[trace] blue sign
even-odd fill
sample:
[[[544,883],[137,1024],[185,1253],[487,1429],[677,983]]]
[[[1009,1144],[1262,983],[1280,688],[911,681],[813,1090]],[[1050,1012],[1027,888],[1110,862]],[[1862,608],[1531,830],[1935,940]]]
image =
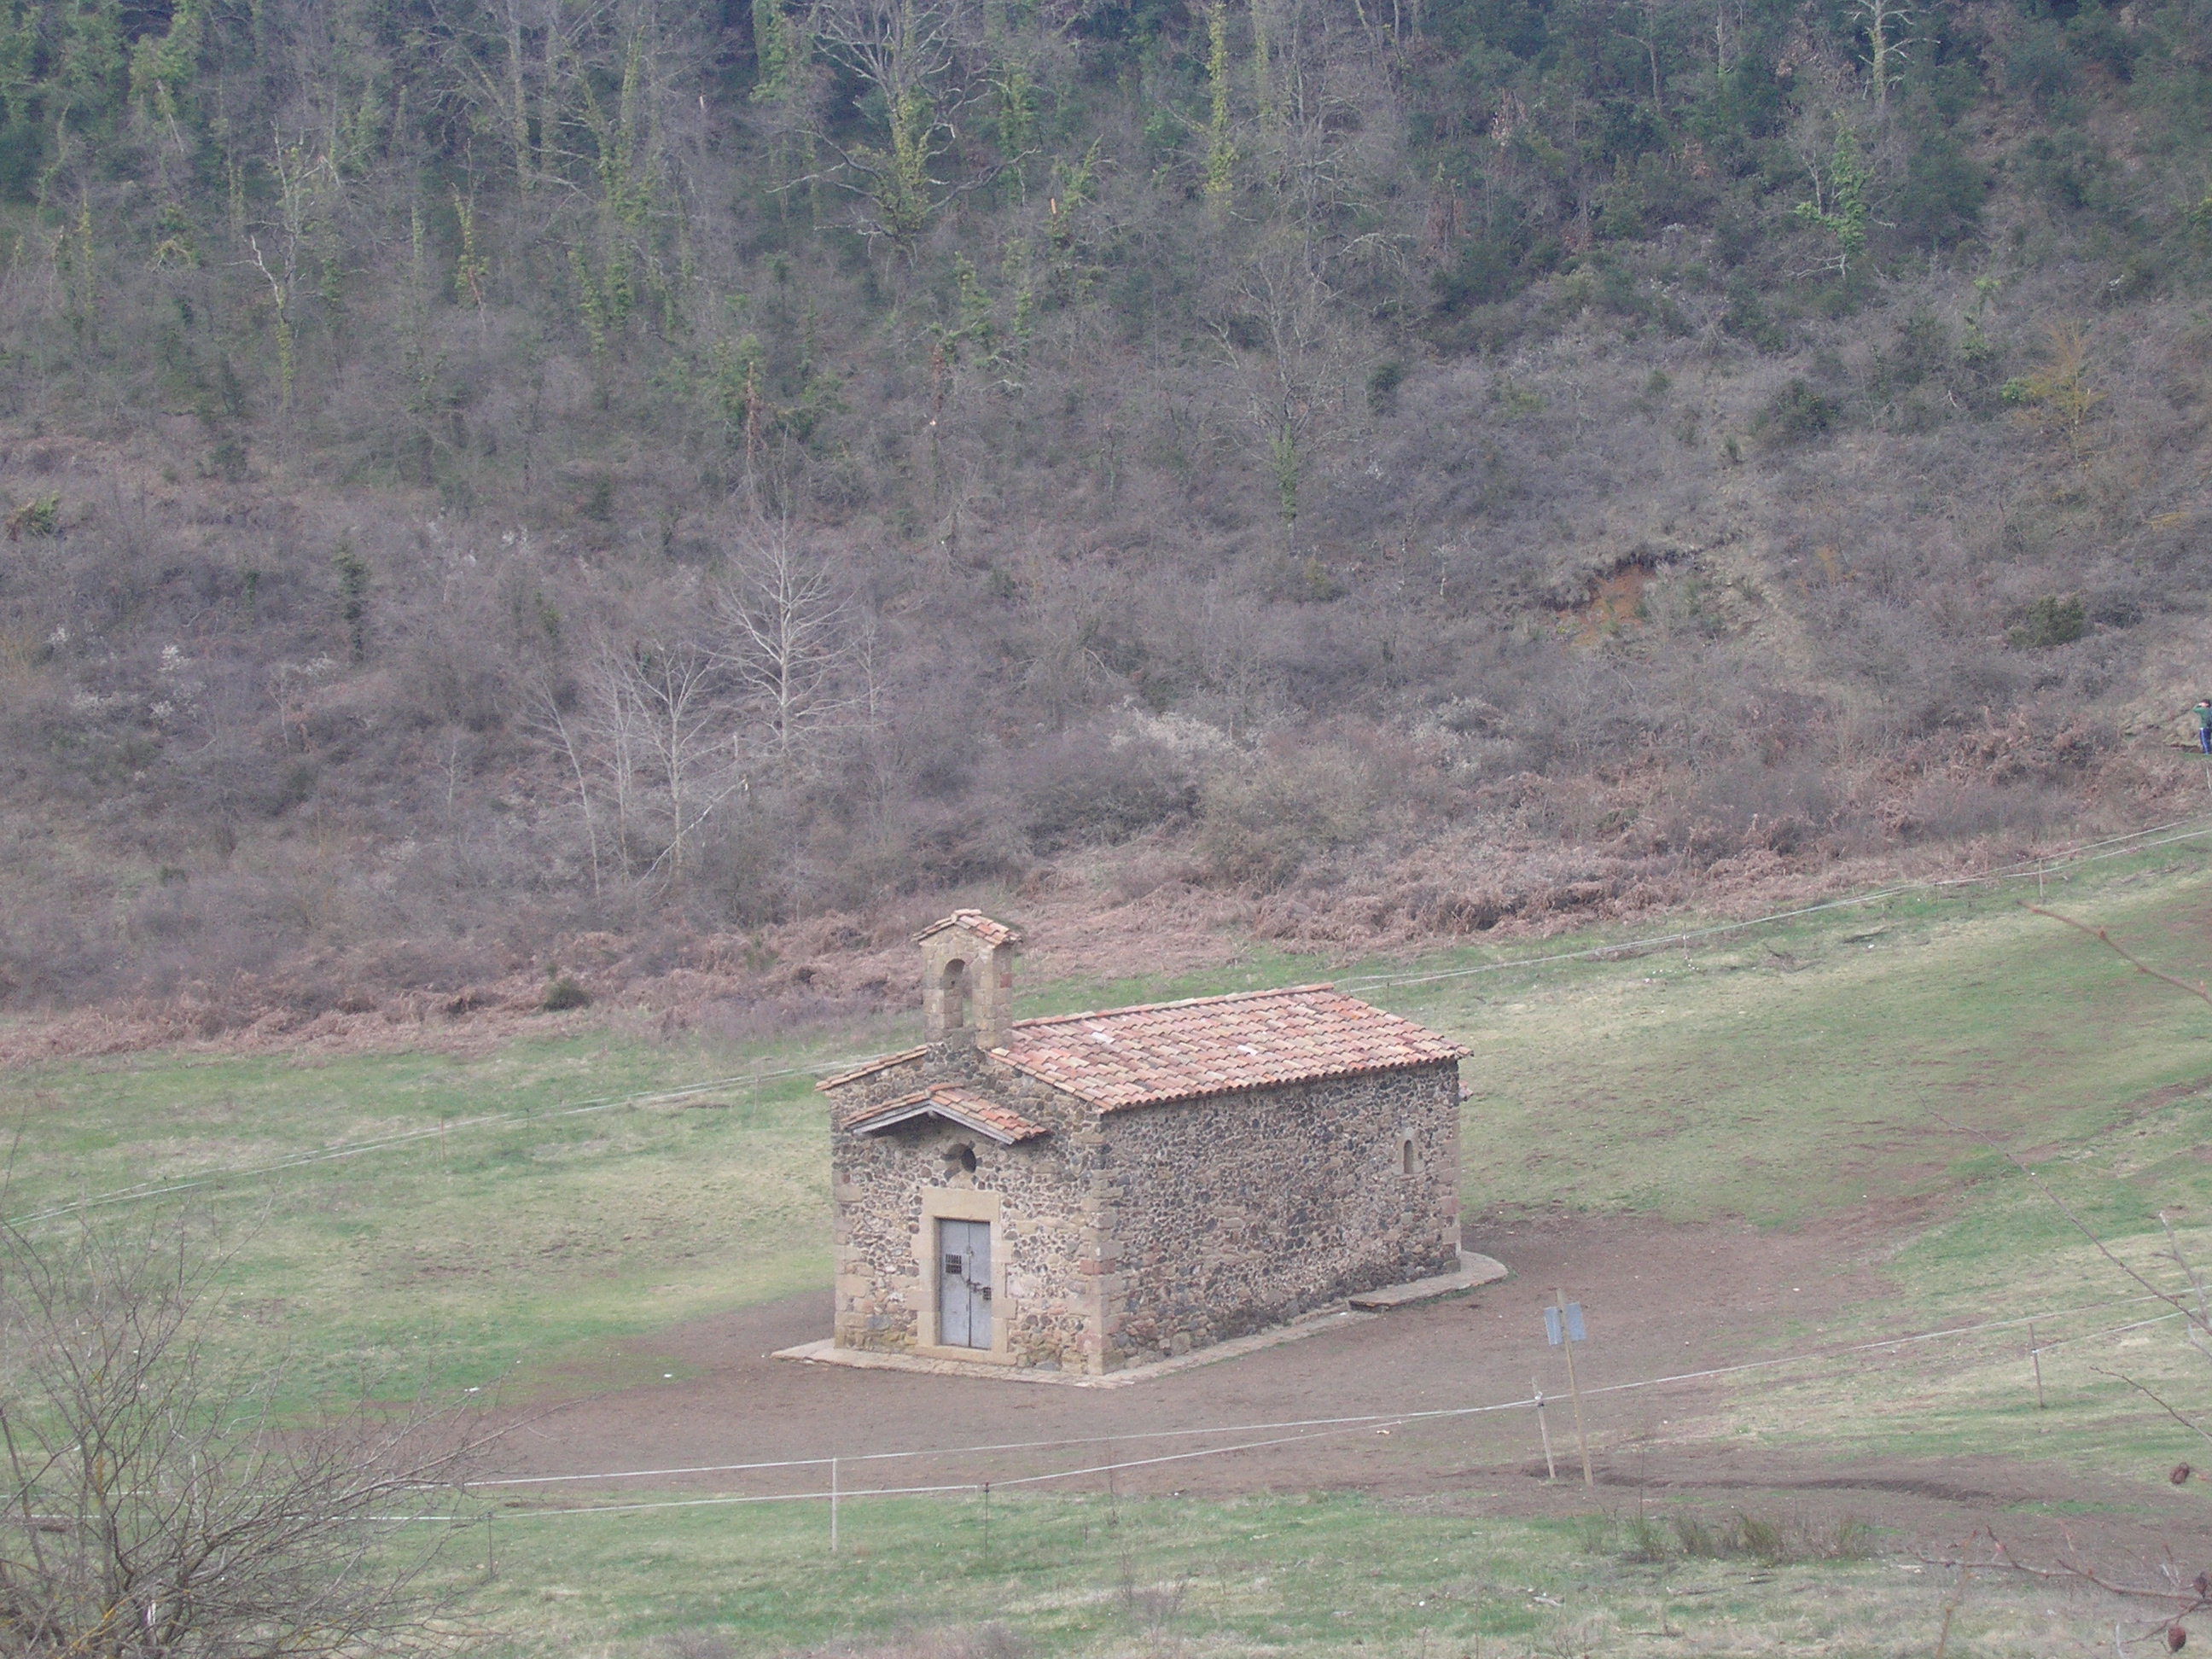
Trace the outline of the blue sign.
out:
[[[1570,1303],[1563,1306],[1547,1306],[1544,1311],[1549,1346],[1559,1346],[1567,1340],[1579,1341],[1587,1340],[1583,1307],[1579,1303]],[[1564,1315],[1564,1336],[1562,1330]]]

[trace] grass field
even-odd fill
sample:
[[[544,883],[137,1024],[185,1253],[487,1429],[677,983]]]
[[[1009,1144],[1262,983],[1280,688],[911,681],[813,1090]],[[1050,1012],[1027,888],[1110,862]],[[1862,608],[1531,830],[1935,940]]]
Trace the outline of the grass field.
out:
[[[2212,1010],[2135,973],[2094,942],[2018,907],[2019,891],[1965,890],[1824,914],[1692,945],[1528,969],[1497,946],[1332,973],[1311,959],[1255,952],[1232,972],[1176,981],[1026,987],[1024,1014],[1331,977],[1471,1044],[1464,1193],[1470,1213],[1538,1205],[1796,1228],[1843,1212],[1934,1200],[1883,1263],[1897,1294],[1825,1326],[1823,1342],[2124,1295],[2130,1288],[2002,1153],[2026,1158],[2077,1212],[2161,1280],[2162,1212],[2192,1250],[2212,1258]],[[653,1360],[614,1340],[825,1282],[830,1252],[823,1117],[805,1067],[909,1039],[890,1026],[735,1048],[617,1035],[518,1042],[487,1057],[229,1058],[155,1054],[0,1074],[0,1109],[15,1137],[6,1209],[18,1217],[138,1188],[185,1187],[95,1213],[186,1205],[212,1210],[231,1239],[225,1340],[240,1358],[288,1349],[299,1397],[401,1373],[445,1383],[623,1383]],[[1353,1497],[1119,1505],[1073,1498],[1004,1500],[988,1554],[978,1516],[884,1500],[854,1513],[852,1558],[832,1579],[799,1511],[727,1509],[502,1520],[493,1528],[501,1570],[471,1601],[520,1651],[621,1652],[701,1629],[745,1652],[878,1640],[919,1622],[1018,1652],[1234,1651],[1925,1652],[1945,1595],[1893,1562],[1638,1564],[1562,1525],[1490,1521]],[[2152,1475],[2188,1438],[2098,1366],[2203,1392],[2167,1327],[2054,1352],[2045,1379],[2069,1413],[2063,1436],[2032,1407],[2019,1338],[1746,1384],[1708,1428],[1870,1453],[2045,1457]],[[2204,971],[2212,856],[2195,843],[2110,860],[2052,887],[2050,900],[2188,977]],[[2095,1609],[1987,1583],[1955,1612],[1975,1653],[2039,1652]],[[684,1099],[626,1099],[712,1081]],[[1620,941],[1594,933],[1543,951]]]
[[[483,1618],[508,1633],[501,1653],[592,1656],[655,1651],[689,1659],[799,1650],[1005,1659],[1031,1653],[1164,1656],[1338,1652],[1415,1659],[1500,1659],[1523,1655],[1925,1655],[1933,1652],[1956,1576],[1877,1556],[1798,1561],[1741,1556],[1635,1559],[1633,1522],[1537,1522],[1476,1519],[1437,1502],[1320,1494],[1211,1504],[1091,1497],[994,1500],[987,1532],[981,1504],[891,1500],[848,1509],[842,1554],[830,1558],[822,1517],[715,1509],[495,1522],[498,1577],[486,1583],[478,1535],[456,1547],[455,1569]],[[1994,1659],[2027,1659],[2110,1639],[2106,1598],[2024,1586],[1993,1576],[1972,1582],[1954,1609],[1954,1652]],[[1833,1533],[1799,1540],[1823,1553],[1840,1541]]]
[[[0,1084],[0,1097],[17,1126],[10,1207],[18,1215],[147,1182],[213,1182],[157,1201],[211,1207],[235,1256],[224,1281],[241,1346],[287,1344],[301,1394],[403,1372],[414,1381],[471,1385],[708,1308],[780,1295],[818,1279],[824,1260],[823,1144],[806,1075],[742,1079],[701,1096],[590,1109],[591,1103],[750,1071],[736,1058],[685,1047],[592,1039],[518,1043],[482,1060],[406,1054],[338,1060],[142,1058],[17,1073]],[[225,1169],[277,1164],[414,1131],[430,1132],[398,1146],[225,1179]]]
[[[1827,918],[1722,948],[1553,970],[1520,987],[1411,987],[1391,1001],[1402,1012],[1470,1037],[1470,1201],[1635,1207],[1686,1220],[1735,1212],[1765,1224],[1786,1224],[1870,1200],[1941,1190],[1999,1167],[1978,1133],[2011,1151],[2070,1147],[2113,1127],[2160,1091],[2212,1081],[2212,1011],[2133,972],[2094,942],[2002,901],[1962,899]],[[2212,912],[2212,884],[2194,868],[2113,876],[2071,904],[2185,971]]]

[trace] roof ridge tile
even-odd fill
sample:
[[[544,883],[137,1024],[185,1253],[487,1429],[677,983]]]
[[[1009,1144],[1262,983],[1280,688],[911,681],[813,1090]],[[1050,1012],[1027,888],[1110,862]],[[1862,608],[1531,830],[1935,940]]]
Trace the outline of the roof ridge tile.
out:
[[[1422,1066],[1455,1063],[1470,1053],[1467,1047],[1324,983],[1133,1006],[1018,1024],[989,1057],[1105,1111]]]
[[[1194,1006],[1325,992],[1349,998],[1349,994],[1339,992],[1333,982],[1315,982],[1295,986],[1251,990],[1052,1016],[1036,1017],[1014,1022],[1011,1030],[1025,1030],[1066,1023],[1102,1019]]]

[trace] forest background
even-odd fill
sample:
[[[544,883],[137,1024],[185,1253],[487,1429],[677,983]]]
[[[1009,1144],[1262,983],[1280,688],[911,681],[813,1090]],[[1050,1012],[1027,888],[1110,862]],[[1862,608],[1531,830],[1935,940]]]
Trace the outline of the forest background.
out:
[[[158,1002],[203,1034],[628,997],[684,1018],[784,1021],[903,999],[880,950],[953,894],[994,890],[1074,938],[1119,908],[1146,940],[1194,923],[1333,949],[1769,898],[2189,809],[2203,798],[2183,708],[2206,687],[2203,615],[2212,579],[2212,0],[0,0],[0,1009]]]

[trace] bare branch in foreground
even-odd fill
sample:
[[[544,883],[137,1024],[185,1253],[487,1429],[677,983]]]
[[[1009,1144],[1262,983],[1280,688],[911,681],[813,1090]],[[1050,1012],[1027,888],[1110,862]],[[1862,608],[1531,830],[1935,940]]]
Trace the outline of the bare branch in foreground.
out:
[[[2042,907],[2023,903],[2022,908],[2032,913],[2057,921],[2096,939],[2142,975],[2158,979],[2212,1006],[2212,988],[2203,982],[2193,984],[2147,964],[2110,938],[2107,929],[2091,926]]]
[[[1987,1149],[2011,1164],[2109,1263],[2156,1299],[2165,1303],[2184,1316],[2193,1332],[2212,1333],[2212,1325],[2207,1325],[2204,1314],[2180,1296],[2158,1285],[2109,1248],[2101,1237],[2061,1198],[2037,1170],[1982,1132],[1934,1112],[1936,1121],[1981,1143]]]
[[[368,1401],[336,1418],[296,1423],[285,1407],[283,1370],[240,1373],[209,1341],[221,1316],[215,1285],[223,1259],[205,1229],[171,1220],[42,1237],[0,1229],[0,1652],[40,1659],[316,1659],[429,1651],[451,1643],[430,1572],[462,1524],[452,1501],[483,1443],[473,1414],[428,1407],[387,1412]]]
[[[2100,1367],[2092,1367],[2097,1373],[2121,1382],[2142,1394],[2176,1422],[2206,1441],[2212,1443],[2212,1433],[2194,1419],[2188,1418],[2154,1390],[2133,1377]],[[2178,1486],[2186,1480],[2189,1467],[2186,1463],[2176,1467],[2178,1478],[2172,1482]]]
[[[2174,1603],[2174,1610],[2143,1622],[2154,1626],[2154,1633],[2165,1631],[2172,1622],[2212,1607],[2212,1580],[2200,1574],[2194,1585],[2184,1586],[2133,1583],[2112,1579],[2064,1556],[2041,1566],[2019,1560],[2006,1543],[1986,1528],[1978,1535],[1988,1538],[1990,1548],[1986,1558],[1971,1559],[1964,1553],[1951,1557],[1918,1553],[1916,1558],[1925,1565],[1965,1571],[2005,1571],[2039,1579],[2078,1581],[2126,1599]]]

